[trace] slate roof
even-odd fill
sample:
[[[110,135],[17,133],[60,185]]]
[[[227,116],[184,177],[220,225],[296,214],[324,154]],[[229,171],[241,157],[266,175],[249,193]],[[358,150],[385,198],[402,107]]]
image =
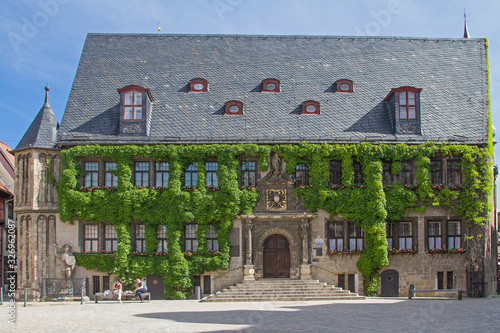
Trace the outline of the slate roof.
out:
[[[0,194],[4,193],[10,196],[14,193],[14,156],[8,152],[13,150],[12,148],[0,141]]]
[[[51,90],[47,87],[45,87],[46,92],[44,104],[19,143],[15,149],[16,150],[33,147],[40,148],[54,148],[57,140],[57,130],[59,125],[53,111],[48,102],[48,91]]]
[[[456,39],[381,37],[208,35],[132,34],[88,34],[59,132],[59,142],[63,145],[85,144],[160,143],[228,143],[243,142],[262,143],[311,142],[350,143],[368,141],[395,143],[401,142],[418,143],[428,141],[455,141],[471,144],[484,144],[487,140],[488,97],[486,41],[478,38]],[[150,90],[154,100],[149,137],[135,137],[119,136],[119,89],[129,85],[138,85]],[[404,86],[421,88],[421,135],[395,134],[385,99],[391,89]],[[262,79],[275,78],[281,81],[281,93],[261,93],[259,87]],[[224,115],[223,104],[231,99],[244,102],[244,115]],[[188,82],[194,78],[203,78],[209,81],[209,91],[205,93],[188,93]],[[300,104],[308,99],[320,102],[321,115],[301,115]],[[333,83],[341,78],[353,80],[355,93],[334,93]]]

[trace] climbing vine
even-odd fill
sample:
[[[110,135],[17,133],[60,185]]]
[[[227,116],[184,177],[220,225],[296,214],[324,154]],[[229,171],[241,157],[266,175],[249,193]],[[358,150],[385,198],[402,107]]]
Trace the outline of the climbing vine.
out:
[[[77,254],[78,264],[87,268],[117,274],[128,282],[137,277],[149,275],[163,276],[166,298],[184,298],[192,285],[192,275],[229,267],[230,257],[229,232],[234,218],[240,214],[250,214],[258,200],[258,191],[254,188],[241,188],[239,184],[239,156],[259,156],[261,170],[267,170],[267,158],[274,149],[284,158],[287,172],[292,173],[298,164],[307,164],[309,172],[309,186],[296,189],[296,196],[303,198],[305,206],[312,211],[323,209],[333,217],[340,213],[346,219],[363,228],[365,235],[365,248],[357,265],[363,276],[366,295],[374,295],[379,287],[379,270],[388,263],[386,233],[386,224],[398,221],[411,210],[422,211],[429,205],[448,207],[470,224],[483,225],[491,208],[492,181],[491,162],[491,149],[472,146],[428,143],[424,145],[390,145],[362,143],[355,145],[301,144],[295,145],[260,146],[251,144],[231,145],[149,146],[78,146],[61,152],[62,166],[59,188],[59,205],[61,220],[66,221],[80,220],[113,223],[116,229],[118,248],[113,254]],[[109,159],[117,163],[115,174],[118,178],[118,188],[80,189],[77,180],[83,176],[79,160],[82,156]],[[144,158],[169,162],[169,183],[167,188],[136,188],[131,184],[133,158]],[[430,159],[436,155],[460,158],[465,182],[454,187],[436,187],[430,181]],[[415,160],[417,186],[404,185],[399,182],[386,186],[382,182],[382,162],[390,162],[393,175],[401,172],[401,161]],[[194,254],[182,252],[182,236],[185,223],[197,222],[198,251]],[[135,221],[146,225],[145,241],[147,253],[139,255],[132,253],[131,226]],[[204,160],[217,158],[219,189],[206,189]],[[182,188],[184,171],[191,163],[198,163],[198,185],[192,188]],[[340,160],[342,164],[342,184],[329,185],[329,168],[331,160]],[[210,223],[217,231],[220,254],[207,251],[206,237]],[[163,225],[167,227],[168,253],[156,253],[158,228]],[[353,162],[361,163],[364,180],[363,186],[354,184]]]

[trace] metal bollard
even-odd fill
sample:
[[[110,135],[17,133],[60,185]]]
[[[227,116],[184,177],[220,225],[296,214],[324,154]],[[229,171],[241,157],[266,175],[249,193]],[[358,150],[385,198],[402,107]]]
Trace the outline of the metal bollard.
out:
[[[0,305],[3,305],[3,301],[4,293],[3,287],[1,288],[0,289]]]
[[[84,296],[83,287],[82,285],[81,292],[81,305],[83,305],[83,298]]]
[[[411,299],[415,296],[414,289],[415,291],[415,286],[414,284],[410,284],[409,297],[409,299]]]
[[[201,298],[201,287],[199,286],[195,286],[195,299],[200,300]]]
[[[25,295],[24,300],[24,307],[26,307],[27,301],[27,288],[25,288],[25,293],[24,297]]]

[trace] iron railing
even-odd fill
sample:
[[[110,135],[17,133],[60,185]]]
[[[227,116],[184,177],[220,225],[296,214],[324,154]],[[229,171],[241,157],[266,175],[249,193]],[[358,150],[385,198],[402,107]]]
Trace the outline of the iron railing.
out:
[[[88,296],[87,291],[87,286],[86,279],[80,278],[66,279],[62,279],[53,278],[49,279],[42,279],[42,298],[45,299],[56,298],[71,297],[75,297]]]

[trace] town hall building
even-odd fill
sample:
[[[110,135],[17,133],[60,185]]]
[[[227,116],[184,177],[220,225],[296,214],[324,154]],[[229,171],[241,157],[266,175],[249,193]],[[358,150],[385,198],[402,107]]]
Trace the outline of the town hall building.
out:
[[[407,296],[412,285],[417,289],[462,289],[468,297],[483,297],[496,292],[497,239],[494,209],[493,133],[490,113],[487,41],[482,38],[444,38],[136,34],[88,34],[60,126],[50,106],[47,86],[44,105],[14,151],[16,164],[15,207],[18,219],[18,287],[35,299],[69,295],[68,280],[84,286],[88,297],[108,289],[117,278],[123,278],[127,289],[135,278],[145,279],[154,299],[193,297],[197,286],[206,296],[239,283],[248,284],[266,281],[321,281],[360,295]]]

